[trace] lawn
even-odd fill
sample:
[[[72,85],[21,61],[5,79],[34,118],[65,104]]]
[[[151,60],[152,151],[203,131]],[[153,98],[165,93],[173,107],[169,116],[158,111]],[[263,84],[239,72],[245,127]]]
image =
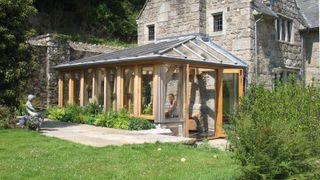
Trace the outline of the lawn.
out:
[[[208,148],[196,148],[192,146],[177,144],[156,144],[134,145],[118,147],[95,148],[77,144],[53,138],[46,137],[37,133],[24,130],[0,130],[0,179],[198,179],[233,179],[237,172],[237,163],[231,158],[231,154]],[[185,158],[186,162],[181,162],[181,158]]]

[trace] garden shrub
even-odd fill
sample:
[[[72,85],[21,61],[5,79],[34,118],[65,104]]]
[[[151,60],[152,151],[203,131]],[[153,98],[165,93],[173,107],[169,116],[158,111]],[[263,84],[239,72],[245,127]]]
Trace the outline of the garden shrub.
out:
[[[50,109],[49,107],[47,111],[48,115],[48,118],[52,120],[60,120],[60,121],[64,119],[66,112],[65,113],[65,108],[55,107],[50,107]]]
[[[303,87],[299,85],[286,84],[280,85],[274,90],[267,89],[262,87],[253,87],[247,91],[247,95],[243,98],[237,114],[232,117],[232,121],[234,126],[234,130],[228,132],[228,136],[234,149],[236,158],[239,160],[242,166],[242,178],[247,179],[285,179],[289,178],[296,179],[320,179],[319,161],[320,157],[320,89],[313,87]]]
[[[95,123],[95,125],[100,126],[112,128],[114,127],[114,122],[116,122],[118,118],[118,113],[115,111],[109,111],[111,112],[107,112],[97,115]]]
[[[90,103],[85,106],[84,107],[84,113],[95,116],[101,113],[102,113],[102,107],[98,106],[100,105],[98,104],[96,99],[94,98],[93,102]]]
[[[3,128],[9,128],[14,122],[14,118],[13,114],[14,114],[10,108],[9,107],[0,105],[0,129]]]
[[[155,127],[156,126],[149,121],[145,119],[139,118],[130,118],[129,121],[129,130],[141,130],[154,129]]]
[[[117,118],[118,119],[114,122],[113,123],[113,128],[124,129],[128,129],[129,127],[129,115],[126,109],[121,109],[121,110],[116,113],[118,113]]]
[[[66,122],[70,122],[81,123],[78,118],[79,116],[83,111],[82,107],[81,107],[77,105],[68,105],[68,107],[67,105],[65,109],[65,113],[64,117],[60,120]]]

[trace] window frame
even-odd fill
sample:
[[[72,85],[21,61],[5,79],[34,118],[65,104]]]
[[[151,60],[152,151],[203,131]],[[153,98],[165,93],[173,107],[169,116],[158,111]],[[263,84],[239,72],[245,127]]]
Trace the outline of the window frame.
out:
[[[224,21],[223,23],[224,19],[223,21],[224,15],[223,17],[223,12],[216,12],[218,13],[214,13],[212,14],[213,20],[213,32],[217,33],[218,32],[223,32],[224,28]],[[218,18],[220,19],[217,19]]]
[[[276,20],[276,25],[277,36],[277,40],[281,42],[292,43],[293,43],[294,37],[294,23],[292,19],[279,15],[279,16]]]
[[[147,25],[148,40],[149,41],[154,41],[156,37],[155,28],[155,24],[151,24]],[[151,28],[153,28],[153,34],[151,35],[150,31],[151,33]]]

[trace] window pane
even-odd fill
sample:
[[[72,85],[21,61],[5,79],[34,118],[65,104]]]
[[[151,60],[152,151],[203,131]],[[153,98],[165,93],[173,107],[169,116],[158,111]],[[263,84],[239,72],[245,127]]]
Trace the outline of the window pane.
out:
[[[80,74],[79,72],[75,72],[74,75],[74,103],[79,105],[80,103]]]
[[[124,82],[123,89],[123,93],[124,91],[123,98],[123,107],[127,109],[130,114],[132,114],[134,111],[134,76],[135,76],[134,72],[134,68],[125,68],[124,71],[124,79],[123,84]]]
[[[287,29],[288,37],[287,41],[290,42],[291,42],[291,38],[292,28],[292,22],[291,21],[287,21]]]
[[[148,115],[152,115],[153,113],[153,73],[153,67],[143,67],[142,70],[141,75],[142,73],[141,80],[141,114]]]
[[[179,103],[180,98],[180,93],[182,90],[182,74],[181,69],[179,66],[171,65],[173,66],[169,66],[166,72],[166,94],[165,109],[165,113],[166,121],[176,122],[179,121],[179,113],[181,106]]]
[[[155,39],[155,26],[154,25],[150,25],[149,27],[148,25],[148,31],[149,41],[151,41]]]
[[[215,100],[216,92],[216,73],[214,69],[196,68],[191,68],[189,76],[189,91],[190,89],[189,114],[190,124],[189,128],[191,137],[206,137],[211,136],[214,134],[216,114],[216,104]]]
[[[277,31],[278,35],[277,33],[278,37],[277,36],[278,40],[281,40],[281,33],[280,35],[281,29],[280,31],[281,27],[281,23],[280,25],[281,21],[280,19],[277,19]]]
[[[224,30],[223,29],[223,19],[222,14],[215,14],[217,15],[213,15],[214,19],[214,30],[215,32],[220,31]]]
[[[228,116],[235,111],[238,105],[238,90],[239,86],[238,81],[238,74],[224,74],[223,81],[224,81],[223,86],[223,108],[224,114],[223,112],[225,124],[227,121],[228,123]]]
[[[282,35],[281,40],[285,41],[283,40],[285,40],[286,32],[286,21],[284,20],[282,20]]]
[[[116,69],[114,68],[110,68],[112,69],[107,69],[106,74],[107,79],[106,90],[106,96],[107,94],[106,101],[106,111],[108,111],[115,110],[116,104]]]

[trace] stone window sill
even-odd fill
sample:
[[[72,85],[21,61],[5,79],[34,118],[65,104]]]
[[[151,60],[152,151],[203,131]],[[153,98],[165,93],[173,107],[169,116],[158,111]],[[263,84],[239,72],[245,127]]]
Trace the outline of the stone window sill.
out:
[[[290,45],[295,46],[299,45],[293,42],[281,41],[283,40],[278,40],[279,43]]]

